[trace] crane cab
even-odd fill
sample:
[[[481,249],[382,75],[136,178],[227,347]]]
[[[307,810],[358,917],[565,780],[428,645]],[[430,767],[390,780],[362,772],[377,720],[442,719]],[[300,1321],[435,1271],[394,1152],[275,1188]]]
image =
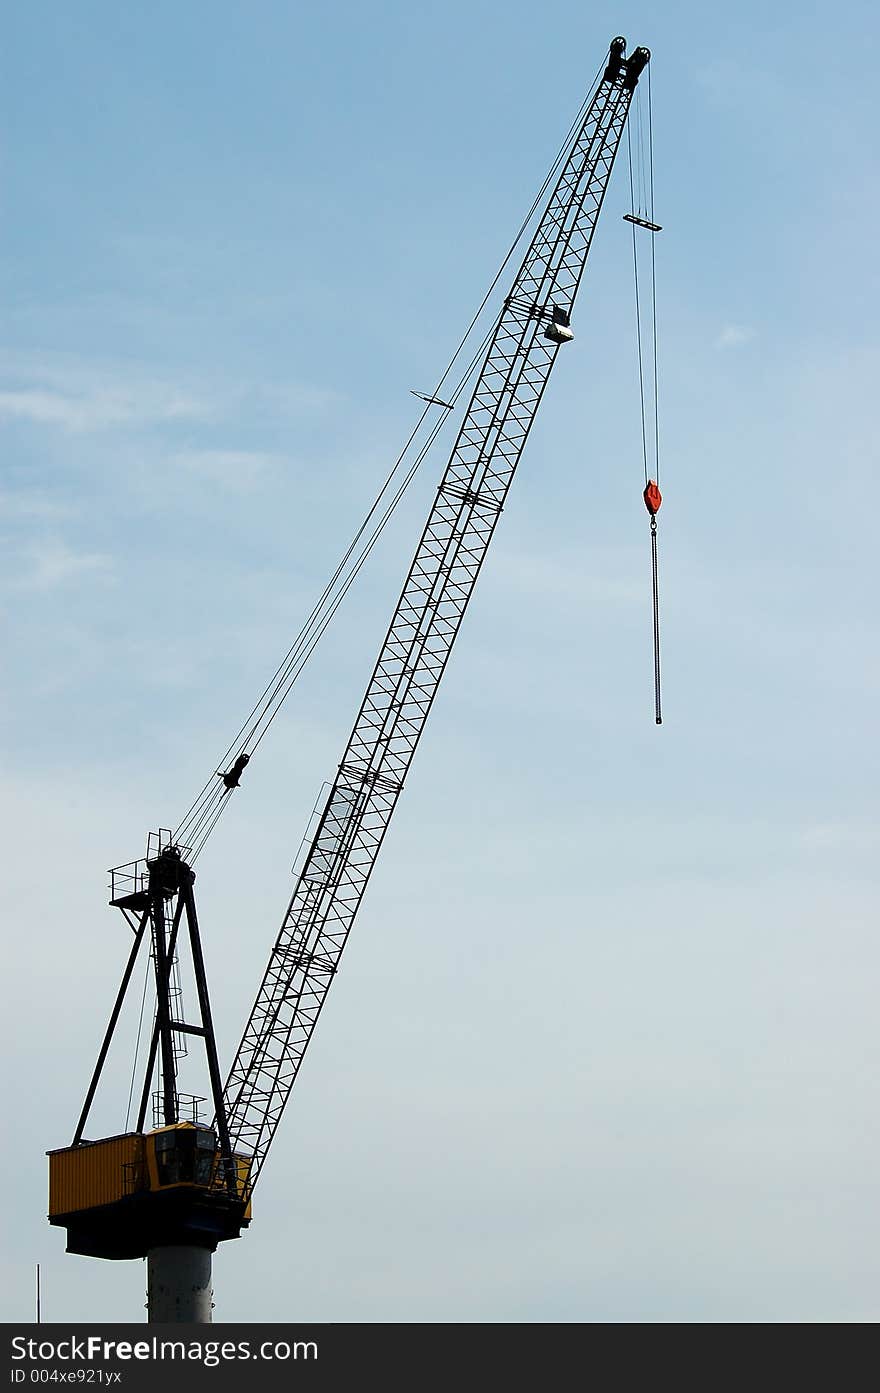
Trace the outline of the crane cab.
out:
[[[217,1140],[212,1128],[190,1123],[180,1123],[155,1130],[145,1137],[145,1159],[149,1190],[156,1192],[182,1186],[196,1186],[211,1188],[217,1160]]]
[[[67,1228],[67,1251],[113,1259],[143,1257],[151,1248],[171,1244],[198,1244],[214,1250],[221,1240],[238,1236],[252,1216],[248,1188],[250,1157],[234,1156],[234,1184],[229,1186],[213,1129],[200,1123],[181,1122],[146,1133],[130,1133],[49,1152],[49,1223]]]

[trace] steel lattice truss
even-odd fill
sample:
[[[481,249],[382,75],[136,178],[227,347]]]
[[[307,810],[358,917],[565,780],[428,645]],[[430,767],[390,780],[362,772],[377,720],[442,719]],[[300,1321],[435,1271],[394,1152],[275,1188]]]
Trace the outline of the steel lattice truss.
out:
[[[500,315],[474,391],[332,787],[324,807],[225,1088],[232,1150],[252,1154],[251,1186],[259,1173],[327,994],[431,706],[560,345],[545,334],[554,321],[553,311],[571,312],[635,86],[626,64],[610,65],[598,88]]]

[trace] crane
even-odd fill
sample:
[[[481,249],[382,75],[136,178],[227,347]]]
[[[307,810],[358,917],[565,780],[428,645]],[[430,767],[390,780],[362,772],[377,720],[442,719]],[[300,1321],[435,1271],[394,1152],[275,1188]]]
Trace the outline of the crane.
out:
[[[111,871],[110,903],[122,912],[133,934],[130,951],[71,1145],[51,1151],[49,1222],[67,1229],[67,1251],[115,1260],[147,1257],[149,1321],[211,1321],[211,1256],[219,1243],[239,1236],[250,1222],[253,1192],[328,994],[559,351],[573,340],[572,312],[635,88],[651,54],[643,47],[627,55],[624,38],[614,38],[540,219],[494,324],[476,381],[365,692],[314,830],[228,1076],[222,1082],[197,915],[190,850],[165,828],[149,835],[146,856]],[[87,1138],[88,1118],[141,948],[149,943],[155,980],[156,1010],[135,1127],[111,1138]],[[202,1042],[214,1120],[206,1125],[177,1088],[177,1055],[189,1039]],[[197,1021],[184,1021],[177,972],[179,955],[187,946],[199,1009]],[[237,788],[251,752],[242,749],[222,779],[224,797]],[[157,1112],[149,1129],[146,1112],[158,1072]]]

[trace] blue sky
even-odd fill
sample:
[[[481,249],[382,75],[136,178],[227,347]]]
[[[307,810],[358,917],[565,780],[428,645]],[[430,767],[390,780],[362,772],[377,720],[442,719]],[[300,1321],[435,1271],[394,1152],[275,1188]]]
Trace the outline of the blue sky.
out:
[[[666,724],[653,726],[647,521],[643,507],[625,166],[617,167],[578,302],[575,343],[561,356],[341,970],[255,1199],[254,1230],[216,1257],[217,1320],[859,1321],[877,1319],[876,1120],[877,645],[873,594],[878,207],[870,55],[878,37],[874,7],[654,6],[496,3],[307,7],[270,2],[60,6],[36,1],[9,16],[3,126],[0,550],[7,663],[3,715],[8,1102],[22,1172],[1,1271],[7,1320],[30,1315],[33,1263],[42,1263],[47,1319],[138,1318],[144,1271],[64,1256],[62,1234],[46,1227],[43,1150],[68,1141],[122,964],[124,930],[104,904],[104,867],[139,855],[147,829],[178,820],[290,641],[416,418],[410,388],[430,388],[449,358],[616,32],[653,49],[664,508],[660,519]],[[321,784],[333,770],[444,460],[439,453],[418,479],[200,863],[201,914],[223,1058],[230,1059],[291,888],[289,868]],[[131,1049],[113,1065],[100,1125],[122,1127]]]

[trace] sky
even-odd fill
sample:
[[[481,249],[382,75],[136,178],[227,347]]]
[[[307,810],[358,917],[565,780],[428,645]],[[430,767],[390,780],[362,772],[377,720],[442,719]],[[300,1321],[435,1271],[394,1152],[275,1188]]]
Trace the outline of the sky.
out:
[[[3,595],[4,1113],[16,1184],[0,1265],[3,1319],[31,1319],[35,1263],[41,1263],[44,1320],[140,1320],[145,1267],[64,1255],[64,1233],[47,1225],[45,1151],[69,1143],[128,947],[122,917],[106,906],[106,868],[141,856],[148,830],[177,823],[291,641],[417,418],[415,398],[438,380],[616,33],[651,48],[657,221],[664,725],[653,723],[648,515],[644,510],[626,166],[615,167],[572,325],[347,950],[257,1190],[251,1231],[215,1256],[216,1321],[865,1322],[879,1317],[877,1212],[877,658],[875,602],[878,201],[870,56],[879,39],[875,6],[573,4],[573,0],[302,6],[271,0],[63,6],[37,0],[8,14],[3,95],[0,376],[0,563]],[[445,460],[428,460],[199,860],[197,890],[222,1063],[230,1062],[293,885],[290,869],[323,782],[332,776]],[[137,1014],[126,1014],[94,1116],[97,1135],[124,1130]]]

